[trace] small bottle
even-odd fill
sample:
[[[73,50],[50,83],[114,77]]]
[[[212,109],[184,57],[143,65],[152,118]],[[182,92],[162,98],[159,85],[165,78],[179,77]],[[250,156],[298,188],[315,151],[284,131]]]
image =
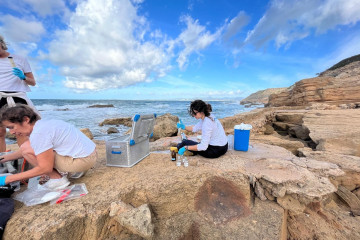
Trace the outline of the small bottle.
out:
[[[184,167],[188,167],[189,165],[187,158],[187,157],[184,156],[183,160],[184,166]]]
[[[177,158],[176,162],[176,166],[180,167],[181,166],[182,158],[181,160],[181,155],[178,155]]]
[[[170,147],[171,159],[172,161],[176,161],[176,154],[178,150],[177,147]]]
[[[171,152],[171,159],[172,161],[176,161],[176,153],[173,149]]]

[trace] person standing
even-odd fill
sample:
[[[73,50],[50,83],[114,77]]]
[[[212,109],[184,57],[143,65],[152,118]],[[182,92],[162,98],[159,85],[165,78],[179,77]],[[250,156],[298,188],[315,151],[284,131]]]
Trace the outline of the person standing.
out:
[[[30,100],[25,93],[31,91],[29,86],[35,86],[36,82],[34,77],[30,66],[26,58],[16,55],[12,54],[8,52],[8,48],[3,36],[0,35],[0,108],[15,106],[17,103],[29,105],[37,114],[39,114]],[[6,144],[5,140],[6,132],[6,128],[0,125],[0,152],[6,152]],[[25,136],[17,136],[17,142],[20,147],[28,138]]]
[[[201,142],[199,143],[191,140],[185,139],[177,145],[179,155],[183,155],[186,150],[190,150],[189,151],[207,158],[217,158],[221,156],[227,152],[228,146],[227,137],[223,128],[219,120],[214,117],[211,113],[212,109],[210,104],[206,104],[203,100],[196,100],[191,103],[188,112],[192,116],[199,120],[200,120],[196,125],[192,126],[185,126],[181,121],[177,123],[177,127],[187,131],[196,132],[201,131],[202,135]]]

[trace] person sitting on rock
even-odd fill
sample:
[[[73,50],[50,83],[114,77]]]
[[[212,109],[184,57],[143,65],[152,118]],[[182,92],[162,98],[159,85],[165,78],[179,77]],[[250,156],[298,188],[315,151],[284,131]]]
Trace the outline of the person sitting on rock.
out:
[[[200,120],[196,125],[192,126],[185,126],[181,120],[177,124],[177,128],[193,132],[197,132],[201,130],[202,134],[201,142],[200,143],[187,139],[183,139],[182,142],[177,145],[179,155],[183,155],[186,150],[188,150],[194,154],[198,154],[204,157],[209,158],[216,158],[221,156],[227,152],[228,146],[227,137],[223,128],[219,120],[214,117],[211,113],[212,109],[210,104],[206,104],[203,100],[196,100],[191,103],[188,111],[190,115]]]
[[[93,167],[97,160],[96,145],[79,130],[70,124],[60,120],[49,120],[41,119],[31,108],[26,105],[21,105],[5,109],[1,112],[0,121],[3,126],[9,129],[10,133],[22,136],[28,136],[29,140],[22,144],[16,152],[1,156],[0,163],[24,157],[33,167],[33,168],[24,172],[6,176],[0,176],[0,186],[16,181],[23,180],[42,175],[48,175],[51,179],[42,186],[52,190],[62,189],[70,184],[66,176],[62,176],[59,172],[77,173],[78,177],[88,170]]]

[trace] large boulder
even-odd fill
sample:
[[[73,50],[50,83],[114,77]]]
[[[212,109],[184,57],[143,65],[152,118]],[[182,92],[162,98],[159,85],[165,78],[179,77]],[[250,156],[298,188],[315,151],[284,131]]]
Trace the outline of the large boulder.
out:
[[[116,118],[106,119],[99,124],[99,126],[110,125],[123,125],[129,127],[131,127],[133,122],[131,117],[123,117],[121,118]]]
[[[180,119],[178,117],[168,113],[157,117],[156,120],[153,133],[153,139],[155,140],[166,137],[176,136],[178,131],[177,127],[177,123]]]

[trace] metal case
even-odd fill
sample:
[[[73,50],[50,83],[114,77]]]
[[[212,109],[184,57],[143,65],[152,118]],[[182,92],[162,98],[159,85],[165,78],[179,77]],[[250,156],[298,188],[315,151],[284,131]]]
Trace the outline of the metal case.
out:
[[[135,115],[133,119],[132,127],[132,131],[130,135],[119,137],[106,141],[106,155],[107,159],[106,164],[107,166],[124,167],[131,167],[149,155],[150,151],[149,142],[149,138],[152,137],[155,122],[156,114],[152,114],[150,115]]]

